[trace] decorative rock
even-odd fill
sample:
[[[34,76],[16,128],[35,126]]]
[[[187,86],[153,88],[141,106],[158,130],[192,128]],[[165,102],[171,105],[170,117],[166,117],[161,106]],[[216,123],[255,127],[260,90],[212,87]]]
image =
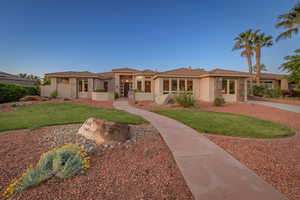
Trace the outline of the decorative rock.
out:
[[[93,140],[98,144],[109,143],[124,142],[130,138],[129,127],[128,125],[122,124],[117,123],[100,119],[94,118],[88,118],[82,126],[78,131],[78,134],[82,135],[88,139]]]
[[[170,94],[164,94],[166,95],[162,95],[155,97],[155,103],[159,105],[164,105],[168,104],[171,99],[172,99],[172,95]]]

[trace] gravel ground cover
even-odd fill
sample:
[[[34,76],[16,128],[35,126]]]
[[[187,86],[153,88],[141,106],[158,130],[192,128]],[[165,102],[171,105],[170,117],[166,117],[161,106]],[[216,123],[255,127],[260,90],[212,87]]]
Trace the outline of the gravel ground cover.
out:
[[[225,104],[224,106],[216,107],[208,103],[198,102],[199,106],[195,109],[205,110],[219,112],[224,112],[247,115],[280,123],[296,130],[296,134],[290,137],[281,139],[247,139],[243,138],[213,135],[205,134],[210,140],[222,147],[222,148],[248,167],[253,170],[261,177],[285,195],[291,200],[300,200],[300,114],[261,105],[246,103]],[[136,107],[149,110],[160,109],[184,109],[180,107],[172,107],[158,106],[150,102],[143,102],[142,106],[133,104]]]
[[[149,124],[144,125],[135,125],[131,126],[131,140],[119,145],[97,147],[90,152],[91,160],[91,168],[81,175],[73,178],[62,181],[51,179],[37,187],[26,191],[20,194],[16,199],[29,200],[37,199],[44,200],[69,200],[112,199],[176,199],[180,200],[193,199],[192,196],[168,148],[155,129]],[[72,137],[70,133],[75,131],[80,127],[77,125],[64,125],[39,128],[34,130],[24,130],[0,132],[0,190],[4,188],[13,178],[17,177],[31,164],[35,164],[42,153],[65,142],[76,141],[76,137]],[[59,132],[63,132],[64,136],[57,136]],[[79,140],[82,143],[88,142]]]

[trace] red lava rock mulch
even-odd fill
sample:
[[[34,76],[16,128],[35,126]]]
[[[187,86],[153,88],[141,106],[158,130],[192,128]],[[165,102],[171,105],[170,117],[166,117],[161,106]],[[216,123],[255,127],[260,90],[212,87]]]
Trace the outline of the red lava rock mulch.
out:
[[[139,140],[135,145],[127,147],[123,144],[110,149],[102,150],[98,150],[90,154],[91,158],[91,167],[83,174],[79,176],[61,181],[62,180],[51,179],[39,186],[23,192],[16,199],[28,200],[37,199],[61,199],[83,200],[92,199],[110,199],[176,199],[180,200],[189,199],[193,199],[191,194],[182,177],[168,148],[160,137],[155,137]],[[56,127],[45,127],[33,131],[27,130],[12,131],[0,133],[0,190],[10,183],[10,180],[21,175],[22,172],[31,164],[35,164],[42,153],[50,149],[45,143],[41,143],[39,138]]]
[[[113,105],[113,101],[94,101],[90,99],[76,99],[69,102],[71,102],[71,103],[84,105],[96,107],[101,108],[114,108]]]
[[[254,100],[263,101],[267,101],[277,103],[289,104],[300,105],[300,98],[299,96],[298,100],[294,100],[282,99],[266,98],[260,97],[251,97],[250,99]]]
[[[207,137],[248,167],[256,172],[261,177],[280,191],[291,200],[300,200],[300,114],[274,108],[262,105],[245,103],[226,104],[220,107],[215,107],[208,103],[199,102],[199,107],[194,109],[218,112],[226,112],[247,115],[284,124],[291,128],[295,129],[296,133],[295,136],[279,139],[249,139],[234,137],[230,137],[206,134]],[[162,109],[184,109],[181,107],[157,106],[151,102],[143,102],[143,106],[135,104],[136,107],[149,110]]]

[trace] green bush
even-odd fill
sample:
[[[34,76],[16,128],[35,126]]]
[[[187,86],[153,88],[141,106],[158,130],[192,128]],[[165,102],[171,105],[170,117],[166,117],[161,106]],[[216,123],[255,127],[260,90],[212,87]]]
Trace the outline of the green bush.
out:
[[[175,100],[177,104],[182,106],[185,107],[189,107],[194,106],[195,102],[194,97],[192,93],[184,92],[180,92],[175,95]]]
[[[7,83],[0,83],[0,103],[10,102],[14,101],[18,101],[21,98],[28,95],[38,95],[38,88],[34,86],[24,86],[15,84]]]
[[[57,98],[58,96],[58,91],[56,90],[54,91],[50,94],[51,99],[52,98]]]
[[[44,86],[47,85],[51,85],[51,80],[49,79],[44,79],[42,83],[40,84]]]
[[[30,167],[24,172],[20,178],[16,179],[9,185],[5,189],[2,195],[3,199],[8,199],[17,194],[27,189],[37,186],[42,182],[52,177],[55,177],[63,179],[75,176],[79,174],[89,167],[89,158],[86,152],[81,147],[71,144],[69,144],[57,149],[52,150],[47,152],[42,155],[36,167]]]
[[[263,97],[265,93],[265,89],[267,89],[263,86],[261,85],[254,85],[253,88],[253,94],[254,96]]]
[[[119,97],[119,95],[116,91],[114,94],[114,99],[118,99]]]
[[[224,98],[215,98],[213,104],[215,106],[223,106],[221,105],[225,104],[225,102]]]
[[[101,88],[98,88],[94,91],[97,92],[106,92],[106,90]]]
[[[264,86],[260,85],[254,85],[253,88],[253,92],[254,96],[263,97],[271,98],[275,98],[279,97],[283,95],[283,91],[281,89],[277,88],[273,89],[274,88],[268,88]]]
[[[264,97],[271,98],[276,98],[282,96],[283,93],[281,89],[278,88],[274,89],[270,89],[266,88],[265,91]]]

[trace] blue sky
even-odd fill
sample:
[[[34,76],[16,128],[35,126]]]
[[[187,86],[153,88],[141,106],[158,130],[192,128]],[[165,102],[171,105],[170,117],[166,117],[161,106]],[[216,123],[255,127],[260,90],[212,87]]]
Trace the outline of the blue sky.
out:
[[[142,69],[150,68],[161,71],[181,67],[203,68],[207,69],[220,68],[247,71],[247,64],[246,59],[240,57],[240,51],[232,52],[233,40],[239,33],[249,28],[260,29],[270,35],[277,36],[281,31],[274,27],[278,15],[287,12],[298,0],[254,0],[250,1],[230,0],[223,1],[217,0],[132,0],[86,1],[68,0],[3,0],[0,4],[0,71],[5,71],[11,73],[29,73],[40,75],[48,72],[65,71],[69,70],[98,72],[107,71],[117,67],[130,67]],[[299,48],[300,34],[291,39],[283,40],[277,43],[273,47],[263,49],[262,63],[266,64],[270,72],[280,73],[278,68],[286,55],[291,54],[294,49]]]

